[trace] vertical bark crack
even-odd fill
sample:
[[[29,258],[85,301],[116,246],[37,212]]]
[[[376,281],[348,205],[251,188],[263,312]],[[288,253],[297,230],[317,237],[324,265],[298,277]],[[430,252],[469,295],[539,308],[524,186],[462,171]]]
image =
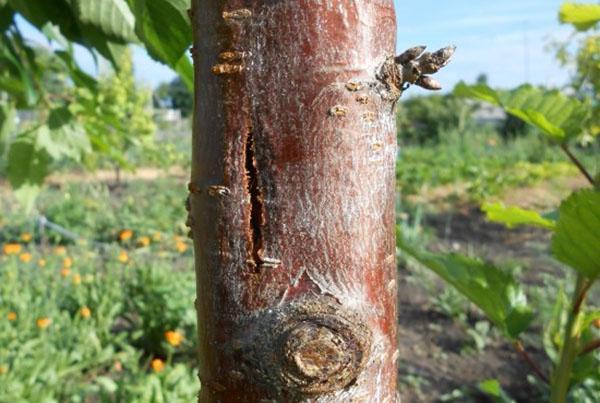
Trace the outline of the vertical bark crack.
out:
[[[264,219],[264,206],[262,196],[259,185],[258,171],[255,153],[255,141],[253,131],[248,131],[245,146],[245,163],[247,190],[250,200],[250,212],[249,239],[250,245],[249,249],[250,259],[256,266],[260,266],[262,262],[261,254],[262,250],[262,227]]]

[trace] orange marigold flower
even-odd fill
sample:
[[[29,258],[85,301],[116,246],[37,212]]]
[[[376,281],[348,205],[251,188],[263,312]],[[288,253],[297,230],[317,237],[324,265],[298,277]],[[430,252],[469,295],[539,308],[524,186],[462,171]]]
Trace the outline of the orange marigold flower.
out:
[[[52,322],[53,321],[49,318],[45,317],[41,317],[36,320],[36,324],[39,329],[44,329],[50,326]]]
[[[157,373],[161,372],[164,368],[165,364],[164,361],[158,358],[156,358],[151,361],[151,367],[155,373]]]
[[[81,283],[82,279],[80,275],[76,273],[76,274],[73,275],[72,280],[73,284],[75,285],[79,285]]]
[[[175,245],[176,248],[180,253],[184,253],[187,249],[188,247],[186,243],[182,241],[178,240]]]
[[[69,268],[62,268],[60,271],[60,273],[61,277],[65,278],[69,276],[71,271]]]
[[[69,257],[65,257],[63,260],[63,267],[67,268],[71,268],[73,263],[73,260]]]
[[[46,264],[46,260],[44,259],[39,259],[38,262],[38,266],[40,267],[44,267]]]
[[[171,346],[175,347],[179,346],[182,342],[184,338],[183,334],[177,331],[167,331],[164,336],[166,340]]]
[[[598,329],[600,329],[600,318],[598,318],[593,321],[593,326]]]
[[[85,306],[80,308],[79,313],[80,314],[82,318],[87,319],[91,317],[91,311],[89,307]]]
[[[17,318],[17,313],[13,311],[12,311],[7,314],[7,319],[10,321],[15,321]]]
[[[27,232],[23,232],[20,237],[23,242],[30,242],[32,239],[32,234]]]
[[[0,375],[3,375],[7,373],[8,371],[8,367],[3,365],[0,365]]]
[[[128,229],[126,229],[119,232],[119,240],[124,241],[126,241],[132,238],[133,234],[133,231]]]
[[[118,256],[118,261],[125,264],[126,263],[129,261],[129,257],[126,251],[122,250],[121,250]]]
[[[150,243],[151,242],[150,237],[146,236],[143,236],[138,239],[138,245],[139,245],[143,247],[147,247]]]
[[[155,241],[160,241],[162,237],[162,234],[159,232],[154,232],[152,236],[152,239]]]
[[[15,255],[20,253],[22,249],[21,245],[17,243],[8,243],[3,245],[3,253],[6,255]]]
[[[65,247],[61,245],[59,246],[57,246],[54,250],[55,255],[61,256],[66,254],[67,251]]]
[[[19,258],[23,263],[27,263],[31,261],[32,257],[31,253],[25,252],[27,253],[22,253],[19,257]]]

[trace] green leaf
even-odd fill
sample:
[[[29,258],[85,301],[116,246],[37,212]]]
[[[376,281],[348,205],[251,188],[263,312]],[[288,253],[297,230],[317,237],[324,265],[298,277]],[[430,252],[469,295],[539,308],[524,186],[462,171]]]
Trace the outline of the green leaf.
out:
[[[559,211],[559,218],[554,236],[552,240],[552,252],[555,258],[589,278],[596,278],[600,273],[600,191],[589,189],[576,192],[562,202]]]
[[[72,8],[69,0],[9,0],[9,5],[31,23],[41,30],[48,21],[59,26],[62,34],[72,41],[81,42],[82,34],[75,14]]]
[[[15,195],[27,211],[31,210],[33,203],[39,192],[42,184],[49,171],[49,167],[51,160],[50,156],[44,151],[37,150],[35,143],[39,130],[48,130],[44,125],[18,136],[10,145],[8,156],[7,177],[11,185],[15,191]]]
[[[482,310],[493,323],[497,326],[511,339],[516,339],[519,334],[527,328],[533,317],[533,312],[527,304],[525,294],[510,274],[502,271],[491,264],[456,254],[435,254],[417,249],[405,242],[399,232],[397,238],[399,248],[424,266],[430,269],[452,286]]]
[[[181,58],[177,65],[175,66],[175,70],[181,78],[188,90],[193,91],[194,87],[194,73],[193,66],[185,53]]]
[[[559,13],[559,19],[561,23],[569,23],[576,27],[577,30],[583,31],[587,30],[595,26],[600,20],[600,5],[589,3],[584,4],[572,3],[566,3],[561,6]]]
[[[74,0],[73,5],[80,22],[85,26],[92,26],[102,32],[108,38],[117,42],[136,42],[138,39],[134,32],[135,24],[135,18],[126,1],[124,0]]]
[[[101,386],[101,388],[105,391],[109,393],[114,393],[118,388],[118,386],[115,381],[108,377],[104,376],[97,376],[94,381]]]
[[[574,331],[578,333],[583,331],[591,327],[595,321],[600,320],[600,309],[595,309],[593,310],[584,312],[582,315],[582,319],[578,322],[578,327]]]
[[[94,49],[107,60],[110,61],[114,69],[118,71],[119,69],[119,61],[122,59],[123,55],[127,49],[127,45],[126,45],[108,40],[99,30],[98,30],[91,27],[85,31],[85,41],[86,45]]]
[[[0,169],[5,164],[1,161],[5,161],[4,155],[6,150],[10,135],[15,126],[16,109],[12,103],[4,103],[0,105]]]
[[[186,12],[190,2],[184,0],[130,0],[136,19],[136,33],[145,45],[150,55],[155,59],[176,68],[192,41],[192,34],[190,22]]]
[[[489,379],[479,383],[478,388],[482,392],[487,394],[493,398],[494,402],[499,403],[514,403],[514,401],[503,389],[500,384],[498,380],[494,379]]]
[[[50,156],[45,152],[41,152],[37,149],[35,144],[38,133],[42,130],[47,130],[47,126],[41,126],[37,128],[20,135],[11,143],[8,155],[8,162],[7,175],[10,182],[14,188],[18,188],[27,183],[41,184],[48,172],[48,166],[50,162]]]
[[[456,96],[468,97],[500,106],[508,113],[535,127],[556,142],[565,142],[581,133],[589,116],[589,109],[580,101],[572,97],[566,97],[558,91],[552,91],[544,90],[527,85],[522,86],[510,91],[496,91],[482,84],[469,86],[461,82],[456,87],[454,91]]]
[[[28,53],[31,49],[26,48],[21,37],[14,35],[9,36],[4,33],[0,37],[0,65],[4,64],[4,71],[0,71],[0,88],[10,93],[17,101],[26,106],[31,106],[36,104],[39,96],[34,86],[35,76],[35,67],[30,62]]]
[[[86,133],[82,126],[77,123],[74,118],[66,107],[52,110],[48,120],[48,126],[41,126],[37,133],[36,146],[40,149],[45,150],[52,159],[59,160],[66,158],[79,162],[83,154],[91,152],[91,146]]]
[[[45,28],[49,22],[56,25],[60,28],[60,33],[69,40],[83,45],[83,46],[94,49],[113,64],[113,68],[118,69],[118,62],[119,57],[114,55],[125,46],[116,43],[113,37],[106,35],[97,25],[86,24],[78,18],[77,12],[70,4],[76,0],[9,0],[10,5],[30,22],[41,30]],[[104,4],[105,0],[95,2]]]
[[[468,85],[461,81],[455,87],[453,91],[455,95],[459,97],[472,98],[480,100],[491,104],[500,106],[500,100],[497,93],[491,88],[484,84]]]
[[[507,113],[511,114],[519,118],[525,122],[530,124],[536,127],[548,135],[552,138],[559,141],[565,137],[565,130],[562,128],[554,125],[541,113],[531,109],[526,109],[522,110],[511,108],[506,108]]]
[[[9,27],[12,23],[13,22],[14,12],[11,8],[6,5],[7,0],[4,0],[0,1],[0,31],[4,31],[9,28]]]
[[[552,230],[555,226],[555,222],[545,218],[535,211],[523,209],[513,206],[506,207],[501,203],[484,203],[482,206],[482,211],[486,212],[486,217],[489,221],[501,223],[505,225],[509,228],[513,228],[522,225],[530,225],[544,228]]]
[[[76,62],[72,53],[67,51],[58,50],[54,53],[64,62],[75,85],[82,87],[86,87],[91,90],[97,90],[97,83],[96,79],[80,69]]]

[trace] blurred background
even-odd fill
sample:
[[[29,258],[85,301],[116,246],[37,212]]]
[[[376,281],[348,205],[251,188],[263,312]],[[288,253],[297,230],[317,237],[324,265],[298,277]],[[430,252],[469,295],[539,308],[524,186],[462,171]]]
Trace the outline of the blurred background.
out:
[[[0,402],[108,401],[155,402],[194,401],[199,384],[195,374],[195,290],[191,242],[187,237],[185,202],[189,168],[192,108],[190,42],[186,0],[132,1],[0,0]],[[595,112],[572,144],[581,160],[592,172],[598,172],[600,76],[600,37],[596,26],[583,27],[559,21],[560,0],[509,0],[501,2],[421,0],[417,2],[397,1],[398,51],[424,43],[434,50],[451,43],[458,47],[453,62],[436,76],[445,89],[433,94],[411,87],[398,106],[398,225],[407,239],[437,251],[452,251],[489,259],[525,284],[528,297],[540,308],[533,326],[538,330],[556,319],[555,299],[572,275],[550,258],[547,231],[522,227],[512,231],[486,220],[480,205],[498,202],[546,212],[555,210],[564,196],[587,184],[566,156],[536,129],[493,105],[457,95],[453,90],[460,82],[507,90],[526,84],[544,90],[557,89]],[[497,330],[466,298],[414,263],[400,257],[401,390],[405,401],[544,401],[548,389],[532,376]],[[526,336],[532,355],[543,366],[552,360],[551,331],[544,340]],[[597,373],[574,391],[573,401],[592,402],[600,389]]]

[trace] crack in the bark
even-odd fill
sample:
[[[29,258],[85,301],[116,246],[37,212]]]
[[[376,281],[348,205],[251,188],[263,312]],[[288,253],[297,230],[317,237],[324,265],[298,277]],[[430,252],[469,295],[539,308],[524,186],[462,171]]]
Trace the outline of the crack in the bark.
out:
[[[246,138],[245,149],[245,162],[247,191],[250,198],[250,211],[249,240],[250,244],[249,251],[250,255],[249,259],[258,267],[263,263],[261,256],[262,248],[262,228],[264,217],[264,207],[261,192],[259,187],[259,183],[257,163],[255,153],[255,139],[252,131],[249,131]]]

